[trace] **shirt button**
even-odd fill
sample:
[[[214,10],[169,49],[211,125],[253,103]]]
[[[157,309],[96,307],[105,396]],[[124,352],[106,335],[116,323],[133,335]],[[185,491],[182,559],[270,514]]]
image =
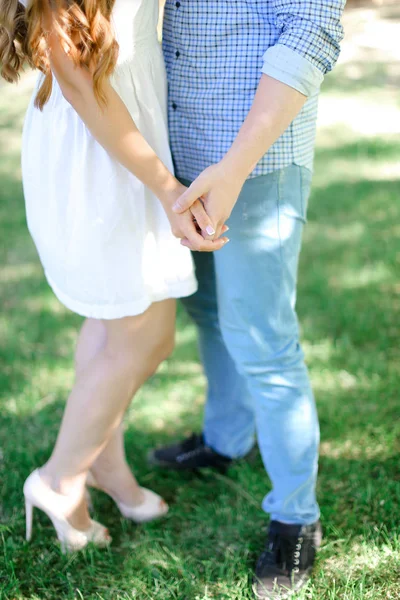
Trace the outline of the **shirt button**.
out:
[[[174,110],[178,109],[177,108],[177,105],[174,101],[172,104],[173,111]]]
[[[182,5],[181,4],[178,0],[176,3],[176,7],[178,8]]]
[[[178,51],[176,51],[176,57],[179,58],[180,54],[180,52]]]

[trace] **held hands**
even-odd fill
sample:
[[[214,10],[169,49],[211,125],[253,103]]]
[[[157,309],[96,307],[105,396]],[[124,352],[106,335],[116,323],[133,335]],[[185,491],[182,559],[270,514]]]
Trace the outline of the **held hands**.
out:
[[[200,211],[199,206],[203,204],[207,215],[211,223],[215,230],[215,235],[208,234],[207,239],[214,239],[219,242],[219,237],[226,229],[225,223],[229,217],[237,200],[244,183],[245,179],[233,175],[231,170],[222,162],[207,168],[180,197],[175,203],[172,210],[179,215],[184,215],[189,209],[196,218]],[[189,238],[184,238],[181,243],[186,246],[191,247]],[[198,201],[201,197],[202,202]]]
[[[215,229],[212,220],[207,214],[201,201],[196,198],[190,205],[191,210],[186,210],[175,212],[173,208],[179,198],[183,197],[187,188],[177,182],[176,186],[169,192],[160,199],[170,222],[172,232],[174,236],[181,239],[182,244],[195,251],[211,252],[221,249],[229,240],[224,237],[217,239]],[[219,235],[226,232],[228,228],[224,226],[220,231]]]

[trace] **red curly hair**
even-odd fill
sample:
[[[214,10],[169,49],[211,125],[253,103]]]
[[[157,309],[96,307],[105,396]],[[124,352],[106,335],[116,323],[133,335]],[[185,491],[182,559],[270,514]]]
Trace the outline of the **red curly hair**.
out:
[[[51,95],[53,78],[50,64],[46,30],[44,26],[44,14],[50,10],[53,16],[53,27],[64,48],[76,66],[89,68],[92,72],[94,92],[99,103],[104,103],[105,99],[102,90],[102,83],[113,71],[117,62],[118,48],[110,21],[111,14],[115,0],[31,0],[26,8],[17,0],[0,0],[0,74],[7,82],[16,82],[25,62],[43,72],[45,77],[37,94],[35,103],[38,108],[42,109]]]

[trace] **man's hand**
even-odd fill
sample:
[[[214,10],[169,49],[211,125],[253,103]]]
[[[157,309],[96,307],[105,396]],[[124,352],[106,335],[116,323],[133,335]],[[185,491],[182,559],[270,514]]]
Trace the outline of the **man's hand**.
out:
[[[211,252],[221,249],[229,240],[225,237],[220,238],[221,232],[225,233],[227,228],[222,229],[217,237],[216,230],[212,220],[207,214],[202,202],[196,198],[191,205],[191,210],[186,210],[182,211],[178,214],[173,210],[173,206],[177,201],[187,190],[183,185],[178,184],[175,189],[161,199],[163,206],[171,225],[171,229],[174,236],[182,240],[181,244],[195,251]]]
[[[226,221],[229,217],[237,200],[241,190],[245,181],[245,177],[236,176],[223,160],[219,163],[211,166],[201,173],[200,175],[175,203],[173,209],[178,214],[183,214],[189,209],[194,215],[197,208],[197,203],[202,203],[197,199],[201,198],[207,214],[215,228],[215,238],[217,239],[221,234]],[[186,240],[182,240],[184,245],[188,245]]]
[[[221,162],[206,169],[181,197],[175,205],[174,209],[178,214],[191,207],[199,197],[203,200],[207,213],[211,219],[216,230],[215,238],[220,235],[222,225],[228,219],[240,193],[245,181],[262,157],[287,128],[300,111],[306,101],[306,97],[295,89],[267,75],[262,75],[253,104],[237,136],[232,145]]]

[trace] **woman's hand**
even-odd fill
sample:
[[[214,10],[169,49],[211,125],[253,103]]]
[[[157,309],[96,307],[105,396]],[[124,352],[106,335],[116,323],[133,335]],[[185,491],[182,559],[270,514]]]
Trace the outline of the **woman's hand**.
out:
[[[218,238],[222,231],[225,223],[229,217],[237,200],[246,178],[239,176],[223,161],[211,166],[201,173],[188,189],[184,192],[174,205],[173,209],[177,214],[181,214],[190,209],[192,212],[199,198],[201,198],[207,214],[214,225],[216,231],[215,238]]]
[[[163,206],[171,225],[171,229],[174,236],[182,240],[181,244],[195,251],[205,251],[212,252],[220,249],[229,241],[228,238],[216,236],[216,229],[213,224],[213,221],[207,213],[201,201],[197,198],[191,203],[190,210],[184,210],[178,214],[172,209],[176,203],[187,191],[186,187],[177,182],[174,188],[168,192],[158,195]],[[227,231],[227,227],[220,231],[219,235]]]

